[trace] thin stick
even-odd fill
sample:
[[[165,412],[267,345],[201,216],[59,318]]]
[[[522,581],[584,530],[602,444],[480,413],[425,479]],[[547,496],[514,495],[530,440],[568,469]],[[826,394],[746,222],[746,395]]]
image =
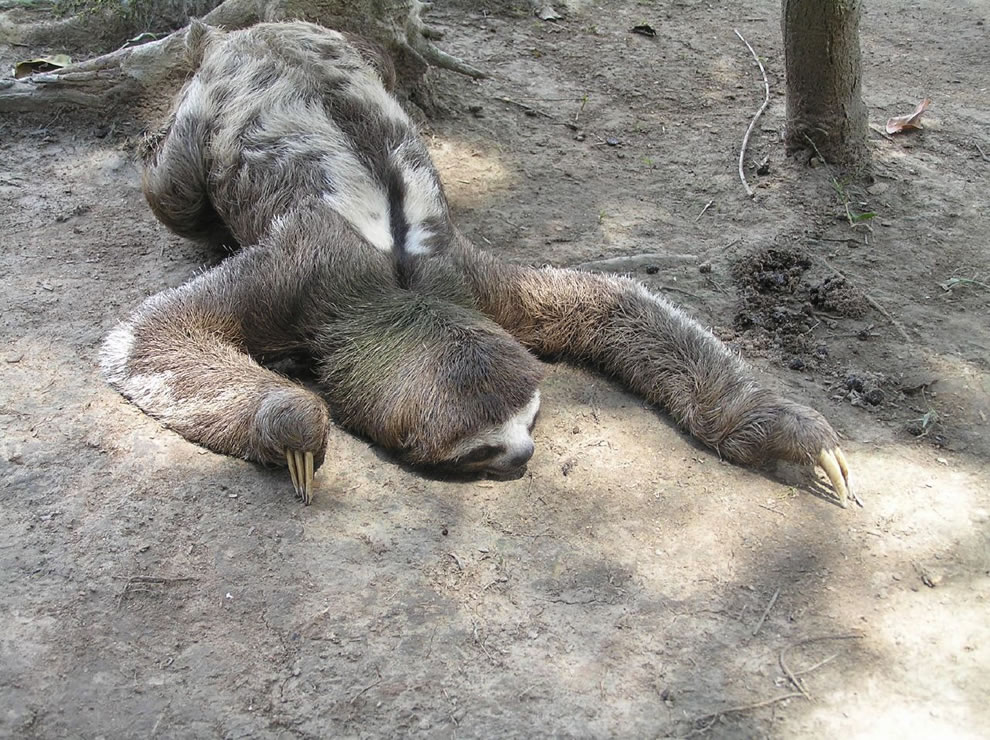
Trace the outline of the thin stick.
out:
[[[779,663],[782,670],[790,681],[808,701],[813,701],[811,696],[800,680],[790,669],[785,660],[785,655],[789,647],[781,651],[779,655]]]
[[[791,650],[811,643],[834,640],[861,639],[865,636],[861,633],[847,633],[849,634],[823,636],[805,639],[792,644],[784,648],[779,655],[779,663],[786,676],[797,689],[811,702],[811,697],[800,680],[798,676],[806,674],[830,661],[832,657],[822,661],[808,669],[796,673],[792,672],[786,662],[786,654]]]
[[[709,208],[713,205],[715,199],[713,199],[708,201],[708,202],[696,218],[695,221],[697,223]]]
[[[140,584],[162,584],[188,582],[199,580],[193,577],[177,577],[173,578],[150,576],[132,576],[127,578],[127,585]]]
[[[835,659],[839,654],[833,654],[813,665],[808,668],[795,672],[794,675],[798,677],[812,672]]]
[[[880,304],[868,293],[863,290],[863,295],[868,304],[884,317],[900,334],[908,343],[913,344],[914,342],[904,327]],[[818,257],[820,262],[837,276],[841,278],[850,284],[854,284],[844,273],[833,266],[824,258]]]
[[[366,692],[382,683],[383,678],[379,678],[378,680],[362,689],[350,700],[349,704],[353,705],[356,700]]]
[[[735,33],[746,46],[749,50],[756,61],[762,74],[765,90],[765,100],[751,121],[743,139],[739,155],[738,172],[742,183],[746,192],[750,197],[754,197],[754,193],[747,183],[743,169],[745,153],[751,133],[756,123],[768,105],[770,99],[769,84],[765,69],[762,63],[753,48],[737,29],[733,29]]]
[[[799,693],[789,693],[774,698],[750,704],[732,707],[695,718],[692,722],[695,726],[700,722],[712,719],[717,719],[722,716],[733,713],[737,713],[765,707],[793,698],[798,698],[803,695]]]
[[[548,118],[552,118],[551,115],[537,108],[507,97],[501,96],[496,98],[498,100],[505,103],[517,106],[518,107],[527,113]]]
[[[773,595],[752,633],[753,636],[756,636],[777,600],[780,593],[780,588],[778,588]]]
[[[990,161],[990,157],[986,154],[978,142],[974,142],[974,145],[982,157],[986,161]]]

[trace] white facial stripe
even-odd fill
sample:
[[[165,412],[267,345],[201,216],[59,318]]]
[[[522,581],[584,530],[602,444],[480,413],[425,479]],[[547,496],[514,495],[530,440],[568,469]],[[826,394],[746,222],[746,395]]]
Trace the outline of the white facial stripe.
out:
[[[510,452],[531,441],[530,428],[540,408],[540,393],[538,389],[528,404],[518,413],[507,421],[500,429],[500,440]]]
[[[540,408],[540,393],[537,389],[528,404],[502,425],[490,428],[460,442],[454,450],[453,457],[467,454],[481,446],[503,446],[506,452],[496,458],[486,461],[486,464],[497,465],[502,459],[510,459],[523,450],[532,450],[532,440],[530,429]]]

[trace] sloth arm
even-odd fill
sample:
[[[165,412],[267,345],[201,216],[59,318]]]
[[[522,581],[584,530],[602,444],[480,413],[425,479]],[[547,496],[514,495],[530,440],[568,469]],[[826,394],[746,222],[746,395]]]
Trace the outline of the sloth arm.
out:
[[[594,365],[646,399],[666,409],[690,433],[728,459],[747,465],[777,459],[820,465],[828,475],[843,506],[847,505],[850,475],[835,431],[820,413],[760,387],[750,370],[735,353],[679,308],[627,278],[555,268],[538,269],[502,263],[490,255],[476,251],[461,238],[454,250],[473,288],[479,307],[537,355]]]
[[[135,404],[189,440],[217,452],[268,464],[288,465],[297,494],[308,504],[311,498],[313,472],[325,453],[330,417],[324,400],[300,385],[260,365],[253,357],[272,356],[305,348],[307,338],[293,332],[306,311],[305,286],[314,284],[318,266],[313,261],[274,247],[250,247],[188,283],[150,297],[107,336],[102,353],[102,371],[109,383]]]

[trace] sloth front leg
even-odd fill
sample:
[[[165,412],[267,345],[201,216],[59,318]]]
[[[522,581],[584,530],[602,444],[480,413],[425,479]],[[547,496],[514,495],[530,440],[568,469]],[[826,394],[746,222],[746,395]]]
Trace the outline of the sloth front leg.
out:
[[[482,309],[537,354],[593,364],[626,384],[633,391],[664,408],[694,436],[734,462],[753,465],[773,458],[819,465],[825,470],[842,506],[847,506],[850,490],[849,469],[833,428],[820,413],[760,387],[749,368],[717,338],[677,307],[629,279],[560,269],[536,269],[502,264],[488,256],[465,248],[460,256]]]
[[[269,329],[267,348],[265,327],[258,327],[249,312],[258,302],[251,298],[252,280],[243,268],[251,254],[241,254],[188,284],[151,297],[106,337],[102,352],[102,369],[106,380],[132,402],[187,439],[220,453],[273,465],[288,465],[295,492],[307,505],[312,500],[314,471],[324,456],[331,419],[326,404],[318,395],[258,364],[249,354],[288,349],[277,343],[285,340],[275,328]]]

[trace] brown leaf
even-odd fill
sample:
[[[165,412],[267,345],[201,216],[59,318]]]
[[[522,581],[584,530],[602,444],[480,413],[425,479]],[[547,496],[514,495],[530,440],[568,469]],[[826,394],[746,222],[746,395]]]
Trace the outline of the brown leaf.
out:
[[[71,64],[71,59],[68,55],[62,54],[58,54],[52,56],[20,61],[15,64],[14,71],[15,78],[20,79],[38,73],[51,71],[63,68]]]
[[[888,134],[894,134],[903,132],[907,130],[918,129],[922,128],[920,120],[923,114],[931,104],[931,100],[926,98],[921,102],[911,114],[894,117],[889,119],[885,125],[885,129]]]

